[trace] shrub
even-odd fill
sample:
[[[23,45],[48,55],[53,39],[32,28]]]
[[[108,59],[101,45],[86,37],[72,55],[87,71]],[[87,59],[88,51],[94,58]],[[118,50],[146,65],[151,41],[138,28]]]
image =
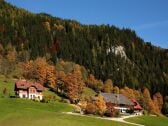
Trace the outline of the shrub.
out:
[[[42,101],[40,102],[47,103],[49,102],[49,100],[47,97],[43,97]]]
[[[83,111],[86,109],[87,103],[86,101],[80,101],[78,104],[78,105],[81,109]]]
[[[81,108],[79,106],[75,106],[74,108],[74,112],[77,113],[81,113]]]
[[[97,110],[96,105],[92,103],[88,103],[86,107],[85,112],[87,114],[96,114]]]
[[[40,99],[39,98],[35,98],[34,101],[36,102],[40,102]]]
[[[115,110],[114,117],[120,117],[120,113],[119,110]]]
[[[112,103],[106,103],[107,109],[105,113],[105,116],[112,117],[116,116],[115,115],[115,111],[116,111],[114,108]]]

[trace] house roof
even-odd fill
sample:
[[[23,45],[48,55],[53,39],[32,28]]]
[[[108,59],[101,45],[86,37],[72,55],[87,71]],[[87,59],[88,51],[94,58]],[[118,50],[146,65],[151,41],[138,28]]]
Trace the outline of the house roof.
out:
[[[36,83],[28,82],[24,80],[20,80],[16,82],[15,83],[15,88],[20,89],[28,89],[30,87],[34,87],[39,91],[43,91],[44,89],[44,88],[40,83]]]
[[[104,98],[105,102],[111,102],[112,103],[117,104],[120,105],[118,104],[130,105],[134,105],[132,101],[127,98],[127,97],[122,94],[118,94],[108,93],[101,93],[101,94]]]
[[[142,110],[142,108],[140,104],[139,104],[137,100],[133,99],[130,100],[134,103],[134,109],[137,110]]]

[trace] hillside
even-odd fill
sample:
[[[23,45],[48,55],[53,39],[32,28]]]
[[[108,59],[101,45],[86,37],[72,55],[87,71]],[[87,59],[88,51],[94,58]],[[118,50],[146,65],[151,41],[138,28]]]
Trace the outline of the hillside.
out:
[[[7,74],[13,70],[12,65],[6,61],[7,54],[11,51],[12,54],[14,54],[11,50],[10,46],[15,47],[15,52],[17,55],[17,62],[23,62],[40,57],[46,57],[50,61],[56,64],[59,59],[63,59],[66,61],[72,61],[84,66],[87,68],[87,72],[94,74],[96,78],[100,79],[104,81],[107,79],[112,79],[114,84],[119,87],[127,86],[131,88],[140,89],[145,86],[149,88],[151,95],[159,91],[164,95],[168,95],[168,50],[153,46],[150,42],[144,42],[141,38],[136,35],[135,31],[126,28],[120,29],[114,26],[106,25],[83,25],[75,21],[69,20],[65,20],[42,13],[38,14],[34,14],[23,9],[20,9],[7,3],[2,0],[0,0],[0,53],[1,57],[0,72],[2,74]],[[8,71],[8,66],[10,66]]]

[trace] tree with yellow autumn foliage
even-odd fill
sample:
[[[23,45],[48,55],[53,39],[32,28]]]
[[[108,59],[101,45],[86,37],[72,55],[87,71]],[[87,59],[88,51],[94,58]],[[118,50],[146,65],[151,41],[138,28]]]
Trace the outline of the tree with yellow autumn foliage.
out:
[[[163,98],[161,94],[159,93],[161,92],[158,92],[154,94],[153,97],[153,101],[157,112],[160,113],[161,113],[162,108],[163,104]]]
[[[120,93],[126,96],[130,99],[135,99],[134,90],[127,87],[122,88],[124,89],[120,89]]]
[[[103,91],[107,93],[111,93],[113,89],[113,84],[111,79],[107,79],[104,83]]]
[[[64,91],[66,96],[69,98],[72,103],[76,103],[78,101],[79,97],[79,90],[78,92],[79,87],[77,86],[79,86],[76,78],[72,73],[71,73],[67,74],[67,75],[64,80],[65,84],[64,90],[66,91]]]
[[[113,93],[118,94],[119,94],[119,87],[115,86],[114,85],[113,92]]]
[[[73,69],[73,72],[72,73],[68,73],[65,77],[63,81],[65,82],[65,87],[64,85],[65,90],[64,88],[65,91],[64,91],[66,95],[70,100],[72,103],[76,103],[79,99],[83,91],[85,84],[84,84],[80,68],[80,66],[76,64]]]
[[[102,89],[103,91],[103,86],[104,86],[103,82],[101,80],[97,80],[94,76],[95,75],[90,74],[86,83],[86,87],[87,86],[93,89],[97,92],[101,91]]]
[[[143,101],[145,104],[144,108],[145,106],[144,110],[145,109],[150,113],[154,114],[158,113],[155,111],[155,107],[150,95],[149,90],[146,88],[144,88],[143,93]]]
[[[48,65],[48,64],[45,58],[37,58],[34,62],[33,64],[36,65],[36,68],[39,82],[42,84],[46,83],[47,71],[47,69],[46,69]]]
[[[95,104],[97,108],[98,113],[101,115],[103,115],[105,113],[106,109],[106,104],[104,100],[103,96],[99,95],[100,96],[96,97]]]

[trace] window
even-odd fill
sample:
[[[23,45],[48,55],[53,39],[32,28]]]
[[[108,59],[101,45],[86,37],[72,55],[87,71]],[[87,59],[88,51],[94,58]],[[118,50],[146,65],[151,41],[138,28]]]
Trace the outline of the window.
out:
[[[33,90],[29,89],[29,92],[32,93],[32,91]]]
[[[23,98],[26,98],[25,94],[23,94]]]

